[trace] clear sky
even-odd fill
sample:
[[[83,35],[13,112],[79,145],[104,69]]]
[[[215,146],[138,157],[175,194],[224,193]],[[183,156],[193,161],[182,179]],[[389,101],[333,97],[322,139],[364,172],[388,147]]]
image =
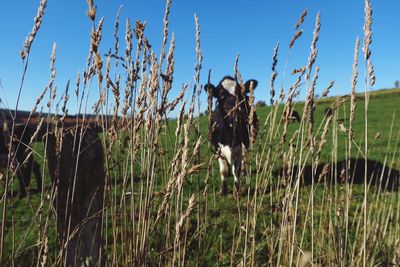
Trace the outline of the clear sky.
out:
[[[193,15],[196,13],[199,17],[201,29],[201,47],[204,59],[201,79],[204,85],[207,79],[208,68],[212,68],[212,81],[217,84],[223,75],[232,74],[236,53],[240,54],[239,68],[245,80],[252,78],[259,80],[259,86],[256,91],[256,100],[269,100],[268,85],[271,73],[271,61],[273,49],[278,41],[281,45],[279,56],[278,73],[282,73],[288,50],[288,45],[294,33],[294,25],[303,9],[308,7],[308,15],[303,25],[304,33],[290,54],[288,71],[303,66],[307,63],[317,11],[321,11],[321,31],[318,46],[319,52],[316,64],[321,68],[317,94],[322,92],[331,79],[336,81],[331,95],[346,94],[350,91],[350,83],[354,44],[357,36],[363,37],[364,7],[364,0],[279,0],[217,0],[211,1],[173,0],[170,17],[170,32],[175,32],[176,42],[176,58],[174,86],[171,97],[176,95],[182,84],[193,81],[194,64],[196,60],[195,47],[195,27]],[[65,86],[68,79],[75,80],[77,72],[84,68],[89,46],[91,24],[86,15],[87,5],[86,0],[73,0],[69,1],[49,0],[42,26],[32,48],[29,68],[19,108],[28,110],[33,107],[34,101],[46,84],[50,76],[49,61],[53,42],[57,42],[57,57],[56,61],[57,75],[56,84],[61,92]],[[22,71],[22,63],[19,53],[27,34],[31,30],[40,0],[0,1],[0,76],[2,87],[0,94],[1,99],[7,101],[8,105],[1,103],[1,107],[15,107],[16,97]],[[372,57],[377,79],[374,89],[393,87],[394,81],[400,79],[400,0],[372,0],[373,12],[373,34]],[[104,32],[100,50],[105,53],[113,46],[113,28],[118,7],[124,4],[120,18],[121,50],[124,45],[125,18],[129,17],[132,23],[136,20],[147,21],[146,34],[156,51],[160,51],[165,1],[161,0],[119,0],[105,1],[97,0],[97,22],[101,15],[105,17]],[[291,78],[278,76],[278,83],[282,82],[286,89],[290,86]],[[361,73],[357,90],[362,91],[364,88],[361,81],[363,73]],[[71,114],[77,112],[73,105],[69,107]],[[94,95],[93,102],[98,97]]]

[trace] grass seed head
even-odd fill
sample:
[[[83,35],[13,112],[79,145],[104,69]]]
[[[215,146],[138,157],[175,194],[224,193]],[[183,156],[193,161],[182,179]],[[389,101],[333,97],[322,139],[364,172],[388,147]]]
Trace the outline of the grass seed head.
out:
[[[298,30],[300,26],[301,26],[305,19],[305,18],[307,15],[308,10],[306,9],[304,9],[295,25],[294,29],[297,30]]]

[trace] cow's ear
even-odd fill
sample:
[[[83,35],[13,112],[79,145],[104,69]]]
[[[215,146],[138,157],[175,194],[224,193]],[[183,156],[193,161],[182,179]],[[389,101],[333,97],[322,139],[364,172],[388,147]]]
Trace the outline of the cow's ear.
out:
[[[254,89],[253,90],[257,87],[258,83],[258,81],[253,79],[250,79],[252,80],[248,80],[245,84],[244,86],[245,88],[245,93],[249,93],[250,92],[250,88]]]
[[[205,88],[208,94],[210,94],[214,97],[217,98],[218,96],[218,94],[219,88],[214,86],[214,85],[209,83],[205,85]]]

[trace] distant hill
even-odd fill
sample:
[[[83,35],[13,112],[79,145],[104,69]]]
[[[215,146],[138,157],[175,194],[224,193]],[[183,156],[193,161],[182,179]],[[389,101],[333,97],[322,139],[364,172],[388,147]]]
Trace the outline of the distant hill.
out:
[[[1,122],[6,121],[10,121],[12,120],[15,113],[15,110],[7,109],[0,109],[0,120]],[[30,111],[19,111],[21,110],[17,111],[16,116],[17,120],[21,118],[27,118],[29,117]],[[39,116],[39,113],[34,113],[30,116],[34,118]]]
[[[0,109],[0,122],[2,123],[5,121],[12,121],[15,113],[15,110],[7,109]],[[29,117],[30,113],[30,111],[26,111],[18,110],[16,114],[16,122],[25,122],[28,117]],[[75,115],[68,115],[67,114],[66,119],[74,119],[78,118],[80,119],[84,117],[87,119],[91,119],[97,117],[97,115],[93,114],[77,114]],[[36,113],[38,112],[31,114],[31,118],[36,118],[40,116],[48,116],[48,114],[46,113]],[[109,115],[108,116],[104,116],[105,119],[112,119],[113,116]],[[59,117],[63,115],[59,115],[51,114],[51,115]]]

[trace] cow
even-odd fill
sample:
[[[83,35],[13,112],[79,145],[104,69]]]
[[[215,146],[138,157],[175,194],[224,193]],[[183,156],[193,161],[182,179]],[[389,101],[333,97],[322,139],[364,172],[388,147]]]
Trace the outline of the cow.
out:
[[[26,189],[30,184],[32,172],[34,173],[37,183],[37,189],[40,193],[42,186],[42,177],[39,163],[37,163],[29,153],[30,151],[26,150],[26,145],[29,144],[31,136],[32,136],[35,130],[31,127],[26,127],[26,124],[15,124],[14,137],[11,144],[12,148],[11,162],[8,157],[10,153],[8,146],[9,146],[10,132],[9,127],[4,125],[0,133],[0,167],[2,172],[4,172],[10,163],[11,169],[15,170],[19,181],[19,190],[18,195],[20,199],[27,195]]]
[[[32,173],[34,174],[37,182],[37,190],[40,192],[42,188],[42,177],[39,163],[34,160],[27,146],[29,145],[33,136],[35,135],[37,140],[42,140],[46,134],[57,126],[52,122],[45,120],[45,122],[39,125],[40,118],[37,117],[29,119],[25,117],[21,117],[16,119],[17,123],[13,126],[11,120],[5,120],[0,128],[0,171],[3,171],[8,168],[14,169],[19,181],[19,197],[22,198],[27,194],[26,189],[30,184]],[[80,125],[87,127],[96,132],[102,132],[103,130],[92,115],[88,115],[87,117],[80,115],[74,116],[66,116],[63,120],[61,127],[72,127]],[[11,144],[12,159],[10,163],[8,157],[10,153],[9,149],[11,132],[13,136]],[[60,115],[57,119],[61,119]],[[12,126],[15,129],[12,131]]]
[[[301,118],[298,112],[292,109],[285,108],[282,114],[282,118],[283,120],[288,122],[289,123],[296,122],[300,123],[301,119]],[[290,112],[290,114],[287,113]]]
[[[291,121],[300,123],[300,119],[301,121],[299,113],[297,111],[293,110],[291,116],[289,118]]]
[[[327,117],[333,116],[333,113],[334,111],[332,107],[327,107],[324,112],[326,118]]]
[[[227,177],[229,173],[229,167],[231,167],[231,172],[234,177],[235,193],[240,195],[240,178],[242,158],[242,153],[243,147],[248,148],[250,144],[250,130],[249,117],[250,111],[249,98],[248,94],[251,89],[255,89],[258,83],[256,80],[248,80],[243,87],[239,85],[238,81],[230,76],[225,76],[216,87],[209,82],[205,88],[210,96],[216,98],[216,106],[211,117],[209,132],[209,139],[215,150],[218,158],[221,178],[221,182],[220,195],[226,195],[227,191]],[[256,113],[254,113],[253,126],[256,131],[258,127],[258,119]]]

